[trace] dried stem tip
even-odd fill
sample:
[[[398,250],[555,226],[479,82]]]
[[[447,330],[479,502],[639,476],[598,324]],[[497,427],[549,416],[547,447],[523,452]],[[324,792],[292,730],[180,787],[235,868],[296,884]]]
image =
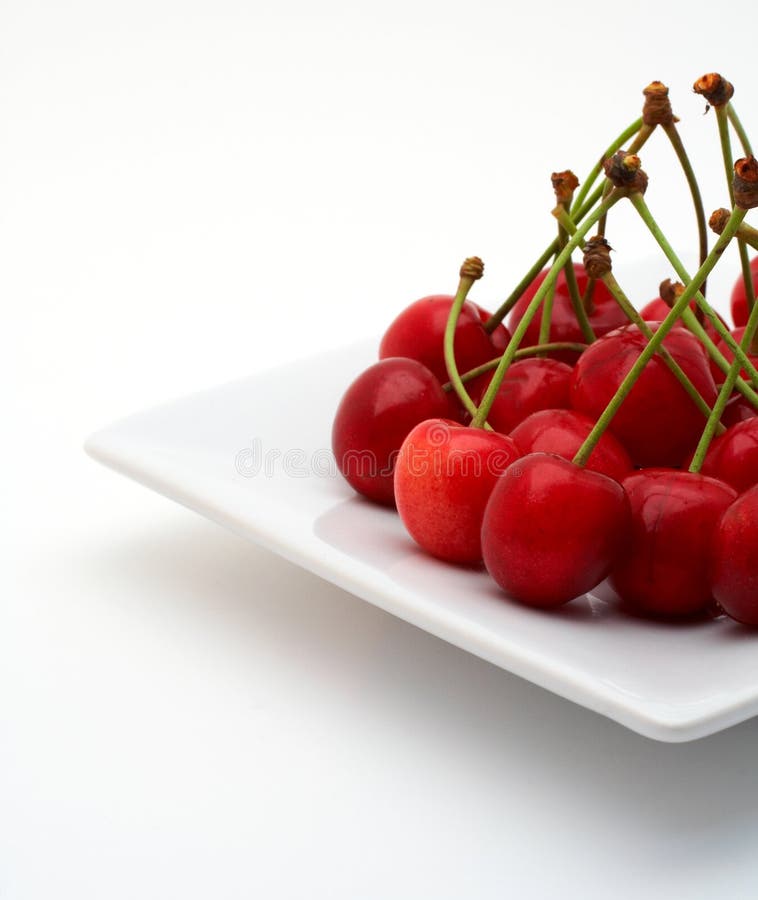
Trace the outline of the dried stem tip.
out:
[[[597,235],[589,238],[585,245],[583,259],[584,266],[587,274],[591,279],[600,280],[612,272],[612,265],[610,257],[611,247],[604,237]]]
[[[604,160],[603,165],[606,176],[616,188],[624,189],[630,193],[636,192],[644,193],[647,187],[648,181],[647,176],[641,168],[641,162],[638,156],[627,154],[625,150],[620,150],[611,157]]]
[[[694,92],[703,96],[711,106],[718,107],[726,105],[730,100],[734,93],[734,89],[733,85],[717,73],[709,73],[704,75],[695,82],[693,86]]]
[[[551,179],[557,203],[567,206],[571,203],[574,192],[579,185],[579,181],[575,174],[570,170],[551,174]]]
[[[684,285],[680,282],[674,282],[670,279],[666,279],[659,285],[659,293],[660,297],[669,307],[673,307],[677,299],[684,292]]]
[[[734,173],[733,188],[735,205],[740,208],[746,210],[758,207],[758,162],[753,155],[736,161],[734,165]]]
[[[466,278],[474,281],[482,278],[484,271],[484,262],[478,257],[472,257],[466,259],[462,265],[460,271],[460,278]]]
[[[718,235],[722,234],[730,217],[730,211],[724,208],[720,208],[713,212],[709,220],[709,227]]]
[[[679,120],[674,116],[669,98],[669,89],[661,81],[652,81],[643,91],[645,98],[642,115],[644,125],[653,127],[659,125],[666,126],[671,125]]]

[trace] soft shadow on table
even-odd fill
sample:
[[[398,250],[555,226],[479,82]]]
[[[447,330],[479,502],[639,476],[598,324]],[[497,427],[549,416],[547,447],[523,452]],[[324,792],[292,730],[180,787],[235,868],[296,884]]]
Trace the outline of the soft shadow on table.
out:
[[[509,674],[375,608],[328,583],[208,523],[177,520],[169,533],[157,532],[125,539],[120,545],[86,549],[96,578],[117,578],[131,586],[137,609],[141,593],[164,597],[171,616],[214,616],[214,639],[272,643],[281,654],[280,665],[292,667],[324,692],[360,693],[362,703],[374,711],[379,729],[408,729],[442,748],[455,747],[463,767],[478,766],[484,777],[503,778],[503,762],[529,781],[549,780],[557,803],[584,804],[588,792],[639,828],[654,826],[655,830],[706,841],[712,829],[738,836],[746,820],[755,820],[758,803],[758,779],[754,776],[758,719],[699,741],[676,745],[657,743]]]

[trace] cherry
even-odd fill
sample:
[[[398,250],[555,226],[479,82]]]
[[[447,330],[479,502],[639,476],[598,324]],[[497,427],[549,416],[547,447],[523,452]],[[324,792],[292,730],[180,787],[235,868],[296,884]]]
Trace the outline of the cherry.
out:
[[[679,466],[690,451],[694,450],[706,420],[661,358],[657,354],[647,364],[611,422],[610,429],[626,448],[636,466]],[[572,374],[571,403],[573,408],[597,420],[647,344],[647,339],[635,325],[628,325],[600,338],[583,353]],[[702,345],[692,333],[680,327],[674,327],[665,338],[664,344],[707,403],[712,406],[716,400],[717,390]],[[655,332],[661,323],[650,322],[650,327]]]
[[[732,291],[730,304],[733,323],[738,327],[747,325],[748,315],[748,309],[747,298],[744,279],[741,275],[736,281]],[[758,256],[751,261],[750,266],[753,278],[754,292],[758,294]]]
[[[393,481],[394,462],[403,440],[415,425],[428,418],[448,415],[449,399],[439,382],[427,368],[417,361],[405,358],[384,359],[371,366],[353,381],[339,404],[332,428],[332,448],[340,471],[354,489],[375,502],[390,505],[394,504]]]
[[[494,579],[512,599],[531,606],[545,608],[558,606],[592,589],[607,576],[622,549],[629,526],[629,505],[621,485],[609,477],[580,467],[554,454],[533,453],[515,462],[497,482],[486,508],[482,529],[482,543],[485,566]]]
[[[740,494],[758,483],[758,418],[750,418],[732,427],[724,434],[713,441],[707,453],[701,470],[702,474],[717,478],[730,485]],[[758,560],[758,547],[756,547],[757,557]]]
[[[734,360],[734,353],[722,339],[718,339],[717,346],[729,364]],[[744,326],[733,328],[731,333],[736,343],[741,344],[744,336],[745,330]],[[710,364],[715,379],[717,383],[721,383],[726,379],[724,374],[716,365],[712,360]],[[758,368],[758,354],[753,354],[748,352],[747,355],[751,362]],[[749,381],[751,379],[743,368],[740,372],[740,376],[744,379]]]
[[[482,561],[481,526],[486,503],[498,477],[519,455],[515,443],[508,437],[493,431],[463,426],[456,422],[437,418],[422,422],[410,432],[401,447],[395,471],[395,494],[399,515],[412,538],[431,555],[454,563],[476,563]]]
[[[380,359],[391,357],[405,357],[419,360],[442,382],[447,382],[448,377],[444,356],[443,341],[445,329],[454,298],[450,295],[431,295],[413,303],[400,313],[390,325],[382,338],[379,351]],[[468,300],[464,305],[456,327],[454,347],[459,372],[465,372],[501,355],[510,338],[508,331],[503,325],[498,325],[492,335],[488,334],[483,325],[490,315]]]
[[[712,548],[710,576],[713,595],[724,611],[731,617],[741,623],[754,626],[758,624],[758,565],[756,561],[756,549],[758,545],[758,485],[740,496],[725,512],[716,530]]]
[[[522,455],[538,452],[553,453],[571,461],[595,425],[592,419],[576,411],[561,409],[551,409],[536,412],[529,416],[510,433]],[[631,459],[621,443],[610,432],[604,432],[586,464],[588,469],[599,472],[620,481],[633,469]]]
[[[648,322],[659,322],[664,320],[672,308],[660,297],[651,301],[640,310],[640,314],[643,319]],[[717,344],[720,338],[709,318],[704,318],[703,325],[704,329],[710,338]],[[696,315],[698,312],[698,304],[694,299],[689,305],[690,310]],[[717,316],[726,329],[726,323],[721,316]]]
[[[533,412],[544,409],[569,408],[569,386],[572,370],[570,366],[555,359],[543,358],[528,358],[514,361],[508,369],[488,414],[487,420],[494,430],[507,434]],[[471,387],[471,395],[479,404],[494,374],[489,373],[479,377]]]
[[[636,612],[669,617],[689,616],[705,611],[711,600],[711,592],[708,583],[708,570],[712,540],[721,516],[737,495],[733,489],[720,481],[699,474],[661,469],[649,469],[629,476],[622,483],[631,504],[632,525],[626,549],[610,575],[610,583],[627,608]]]
[[[565,272],[561,271],[557,279],[549,336],[549,342],[583,342],[584,338],[578,323],[571,301]],[[594,286],[592,298],[593,307],[588,317],[595,335],[599,337],[627,323],[628,319],[604,284],[599,280]],[[518,300],[509,317],[508,324],[512,332],[522,319],[527,307],[550,270],[544,269],[537,275]],[[542,303],[526,331],[523,346],[539,344]],[[575,263],[574,267],[580,293],[584,295],[589,279],[582,264]],[[578,352],[562,350],[551,353],[552,357],[572,365],[579,357]]]
[[[725,427],[730,427],[741,422],[758,416],[758,409],[740,394],[733,394],[728,402],[721,420]]]

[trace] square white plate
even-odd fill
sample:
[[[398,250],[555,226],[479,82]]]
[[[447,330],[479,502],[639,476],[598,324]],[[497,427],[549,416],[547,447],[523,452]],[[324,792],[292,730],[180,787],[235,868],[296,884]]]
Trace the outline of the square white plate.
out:
[[[601,590],[556,612],[542,613],[512,604],[481,570],[458,569],[426,557],[412,544],[395,514],[358,499],[336,473],[329,448],[331,424],[338,401],[352,378],[376,358],[374,341],[315,357],[165,405],[120,421],[89,438],[85,449],[97,460],[279,554],[377,606],[503,668],[654,739],[673,742],[697,739],[758,714],[758,637],[725,620],[676,626],[638,621],[620,615],[603,599]]]

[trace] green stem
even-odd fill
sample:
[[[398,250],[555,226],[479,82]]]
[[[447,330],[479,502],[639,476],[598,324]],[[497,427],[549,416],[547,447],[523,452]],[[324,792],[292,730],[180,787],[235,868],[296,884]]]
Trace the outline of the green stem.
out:
[[[747,134],[740,120],[739,119],[731,101],[727,106],[727,115],[732,126],[737,134],[746,157],[752,156],[753,154],[750,142]]]
[[[555,238],[541,255],[503,303],[487,321],[484,326],[487,333],[492,333],[516,304],[526,289],[558,250],[558,242]]]
[[[587,196],[591,188],[603,170],[603,161],[615,153],[632,137],[638,133],[643,124],[642,118],[640,117],[624,130],[607,148],[591,171],[575,196],[574,200],[571,207],[572,212],[579,209]]]
[[[597,339],[590,323],[581,293],[580,293],[572,260],[570,257],[564,268],[570,299],[576,318],[584,340],[588,343],[592,343]]]
[[[551,343],[533,345],[519,349],[516,353],[514,359],[518,360],[561,351],[568,351],[581,354],[587,348],[587,344],[575,342],[549,342]],[[498,356],[460,375],[461,381],[465,384],[497,368],[502,357]],[[453,391],[453,386],[450,381],[441,386],[445,392]]]
[[[663,126],[664,130],[672,145],[686,178],[689,187],[696,216],[699,242],[699,265],[703,264],[708,252],[708,231],[702,198],[695,174],[676,125],[673,123]],[[704,282],[701,293],[706,294],[706,286]]]
[[[510,341],[503,355],[471,425],[480,427],[486,418],[505,374],[517,351],[530,324],[552,284],[556,280],[561,269],[570,258],[572,252],[604,213],[605,214],[624,194],[619,192],[614,192],[597,208],[581,226],[575,235],[559,253],[553,265],[529,304]]]
[[[692,279],[655,221],[641,194],[631,194],[630,200],[663,251],[682,283],[687,283]],[[739,356],[742,365],[754,381],[758,375],[758,371],[736,342],[729,331],[699,291],[697,291],[694,298],[720,338],[725,342],[732,352]],[[711,341],[704,342],[710,355],[723,371],[728,371],[729,364]],[[691,328],[691,319],[684,317],[685,324]],[[703,328],[695,332],[702,340]]]
[[[712,412],[710,407],[684,371],[666,347],[662,344],[659,354],[669,369],[703,415],[708,419]],[[612,273],[608,273],[602,280],[622,310],[648,340],[652,338],[654,333],[646,321],[641,316],[626,296]],[[725,430],[719,421],[717,426],[721,431]]]
[[[629,126],[610,144],[577,193],[572,204],[572,217],[577,223],[582,221],[603,195],[603,186],[599,187],[587,200],[590,189],[602,171],[604,160],[615,153],[631,137],[639,132],[643,124],[641,116]],[[492,333],[508,314],[529,285],[547,263],[559,250],[557,237],[546,249],[509,296],[485,324],[486,332]]]
[[[443,343],[445,363],[449,379],[459,399],[467,411],[473,416],[477,413],[477,408],[471,399],[460,376],[455,358],[454,347],[455,332],[464,303],[475,279],[461,274],[458,288],[447,320]],[[484,422],[478,427],[487,427]]]
[[[720,391],[715,405],[708,420],[695,452],[689,471],[695,473],[700,473],[705,458],[734,387],[741,368],[739,361],[735,358]],[[742,344],[743,349],[748,350],[754,337],[758,332],[758,304],[753,307],[749,317],[743,337]]]
[[[549,342],[550,338],[550,331],[552,320],[552,314],[557,284],[557,280],[547,293],[545,299],[542,310],[538,340],[538,344],[545,344]],[[563,233],[559,228],[559,250],[565,243],[562,237]]]
[[[728,105],[716,106],[716,114],[723,160],[731,204],[734,205],[733,179],[734,173],[733,157],[729,129]],[[750,313],[755,303],[755,295],[751,270],[746,245],[742,240],[738,239],[738,248],[747,301],[747,307]]]
[[[743,222],[743,223],[738,232],[738,238],[743,241],[754,249],[758,251],[758,230]]]
[[[652,338],[653,333],[649,326],[624,293],[613,274],[609,272],[602,280],[628,319],[639,328],[648,339]],[[680,383],[685,391],[706,418],[710,417],[711,409],[674,358],[663,345],[660,351],[661,357]],[[575,233],[576,228],[569,216],[556,208],[554,213],[568,233]]]
[[[709,356],[717,366],[724,374],[728,375],[731,365],[718,348],[690,308],[682,313],[682,322],[703,344]],[[740,376],[737,380],[735,388],[758,410],[758,395]]]
[[[651,126],[643,123],[638,132],[634,140],[626,152],[629,155],[637,154],[647,141],[654,131],[656,126]],[[607,219],[607,215],[599,219],[597,235],[604,237],[606,232]],[[611,182],[606,181],[603,194],[604,200],[612,188]]]
[[[595,447],[636,382],[641,372],[662,344],[666,336],[675,325],[702,283],[715,266],[745,215],[745,210],[736,207],[732,212],[724,231],[693,279],[687,286],[621,383],[585,441],[578,451],[573,460],[576,465],[583,467],[587,462]]]

